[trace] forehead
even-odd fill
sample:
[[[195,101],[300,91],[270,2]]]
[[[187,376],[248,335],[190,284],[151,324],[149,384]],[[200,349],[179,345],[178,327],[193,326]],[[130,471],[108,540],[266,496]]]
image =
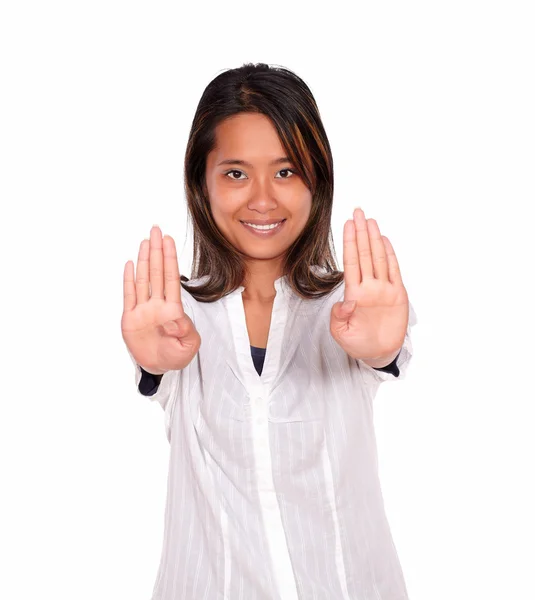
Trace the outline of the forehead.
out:
[[[243,113],[227,118],[215,128],[216,144],[214,150],[210,153],[215,161],[227,159],[242,159],[250,162],[259,161],[269,161],[284,155],[284,148],[273,124],[269,118],[263,114],[249,113]]]

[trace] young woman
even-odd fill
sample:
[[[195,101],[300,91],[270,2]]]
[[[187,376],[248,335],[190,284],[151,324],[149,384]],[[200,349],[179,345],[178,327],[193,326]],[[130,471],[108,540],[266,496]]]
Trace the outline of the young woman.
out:
[[[336,269],[330,224],[333,196],[333,162],[329,144],[311,89],[291,71],[262,64],[246,64],[218,75],[204,91],[194,118],[185,157],[185,190],[194,233],[194,255],[191,280],[179,275],[175,242],[155,225],[140,246],[136,274],[132,260],[125,263],[122,335],[135,366],[138,391],[158,402],[164,410],[170,457],[163,548],[152,600],[271,600],[275,599],[400,600],[409,597],[385,513],[379,479],[373,423],[373,400],[381,382],[404,376],[412,354],[410,327],[416,323],[391,243],[359,208],[349,215],[343,230],[343,272]]]

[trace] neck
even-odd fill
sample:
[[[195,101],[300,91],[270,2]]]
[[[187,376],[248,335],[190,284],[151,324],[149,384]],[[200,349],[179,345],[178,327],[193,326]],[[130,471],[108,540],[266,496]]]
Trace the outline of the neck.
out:
[[[282,276],[280,264],[265,264],[267,261],[260,261],[255,265],[250,266],[243,284],[245,289],[242,293],[242,298],[248,301],[262,303],[266,303],[273,302],[276,295],[274,281]]]

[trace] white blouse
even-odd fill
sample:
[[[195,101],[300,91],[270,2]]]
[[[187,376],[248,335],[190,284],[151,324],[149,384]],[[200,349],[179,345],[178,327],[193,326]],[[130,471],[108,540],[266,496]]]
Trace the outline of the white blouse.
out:
[[[308,301],[296,295],[283,276],[274,282],[276,291],[263,370],[259,376],[252,360],[242,298],[243,286],[214,303],[197,302],[183,287],[181,293],[184,309],[201,335],[200,351],[185,369],[165,373],[155,394],[148,397],[162,406],[170,453],[163,547],[152,600],[403,600],[408,598],[402,571],[386,517],[380,485],[373,420],[373,400],[382,381],[403,379],[412,355],[410,328],[418,322],[412,304],[404,344],[398,357],[399,377],[373,368],[348,356],[332,337],[329,330],[331,306],[344,298],[344,282],[325,297]],[[143,373],[129,352],[136,369],[135,380],[137,388]],[[204,278],[187,282],[191,285],[201,283]]]

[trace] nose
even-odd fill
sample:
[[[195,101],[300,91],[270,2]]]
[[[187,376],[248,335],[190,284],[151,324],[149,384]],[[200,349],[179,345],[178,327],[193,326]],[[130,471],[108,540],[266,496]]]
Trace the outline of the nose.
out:
[[[259,176],[254,179],[253,185],[251,187],[251,194],[248,200],[247,208],[251,210],[254,210],[261,213],[266,213],[277,208],[278,204],[275,195],[275,190],[273,184],[269,176]]]

